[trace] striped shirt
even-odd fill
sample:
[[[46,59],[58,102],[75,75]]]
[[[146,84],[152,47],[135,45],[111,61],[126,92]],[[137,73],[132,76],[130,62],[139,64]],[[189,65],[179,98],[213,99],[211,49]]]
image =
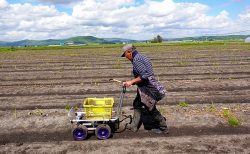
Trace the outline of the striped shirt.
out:
[[[133,66],[133,73],[135,77],[136,77],[140,76],[141,80],[145,81],[148,80],[149,75],[150,76],[154,76],[152,65],[150,61],[146,56],[142,55],[135,50],[132,54],[133,58],[132,64]]]
[[[137,84],[139,93],[141,98],[141,101],[150,109],[148,110],[152,110],[156,103],[164,97],[166,92],[165,88],[157,81],[154,75],[151,62],[150,61],[146,56],[142,55],[135,50],[134,50],[132,54],[133,58],[132,63],[133,67],[133,71],[134,77],[138,77],[139,76],[143,82]]]

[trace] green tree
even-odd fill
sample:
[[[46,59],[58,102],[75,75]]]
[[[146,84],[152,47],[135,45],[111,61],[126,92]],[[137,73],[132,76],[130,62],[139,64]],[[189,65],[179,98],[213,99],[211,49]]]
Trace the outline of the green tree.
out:
[[[155,37],[154,38],[151,42],[152,43],[160,43],[164,40],[163,39],[160,35],[158,35]]]

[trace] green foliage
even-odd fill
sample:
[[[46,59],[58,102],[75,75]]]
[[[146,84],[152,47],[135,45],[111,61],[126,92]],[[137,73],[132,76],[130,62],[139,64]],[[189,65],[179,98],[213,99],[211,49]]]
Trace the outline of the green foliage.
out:
[[[181,107],[187,107],[188,105],[188,103],[183,101],[181,101],[181,103],[180,101],[178,105]]]
[[[77,106],[76,106],[74,107],[74,111],[76,111],[80,108]]]
[[[14,106],[14,113],[13,113],[15,118],[17,118],[17,113],[16,106]]]
[[[16,51],[16,48],[12,46],[11,45],[10,51]]]
[[[232,116],[228,118],[228,124],[231,126],[235,127],[240,125],[240,122],[236,117]]]
[[[134,43],[135,46],[139,48],[144,47],[165,47],[169,49],[171,48],[180,49],[186,48],[187,49],[197,48],[204,47],[219,47],[221,46],[226,47],[223,45],[234,45],[241,46],[241,48],[245,49],[249,49],[249,44],[243,42],[227,41],[210,41],[212,42],[204,41],[200,41],[198,42],[172,42],[152,43],[146,43],[142,42],[138,43]],[[89,45],[75,46],[36,46],[20,47],[16,47],[13,49],[12,49],[9,47],[0,47],[0,52],[5,52],[24,51],[26,52],[30,50],[35,50],[40,51],[47,50],[55,50],[74,49],[89,49],[94,48],[98,49],[99,48],[104,49],[98,52],[112,52],[114,51],[110,50],[107,49],[114,48],[112,49],[116,48],[116,51],[120,51],[120,50],[123,45],[124,44],[87,44]]]
[[[70,111],[72,107],[68,104],[65,106],[65,110],[67,111]],[[78,111],[80,109],[77,105],[73,107],[74,112],[75,111]]]
[[[107,51],[107,49],[104,48],[112,48],[117,47],[121,48],[122,46],[122,44],[88,44],[90,45],[74,46],[35,46],[19,47],[15,47],[14,51],[13,49],[12,51],[11,48],[5,47],[0,47],[0,52],[6,52],[21,51],[38,50],[55,50],[72,49],[81,49],[98,48],[102,48],[106,50],[103,51]]]
[[[105,39],[93,37],[94,36],[76,36],[78,37],[74,37],[67,39],[65,39],[64,42],[72,42],[76,44],[81,44],[96,43],[102,43],[106,44],[110,42],[106,41],[105,40]]]
[[[0,52],[12,52],[17,51],[17,48],[16,48],[12,46],[13,47],[4,47],[0,48]]]
[[[228,109],[224,109],[223,112],[223,116],[227,118],[229,118],[231,114],[230,110]]]
[[[211,102],[211,106],[210,104],[208,111],[209,109],[209,112],[215,112],[216,110],[216,108],[213,102]]]
[[[151,43],[160,43],[164,40],[163,39],[160,35],[158,35],[155,37],[154,38],[152,41],[151,39]]]
[[[41,110],[37,108],[36,109],[30,112],[29,115],[42,116],[44,115],[44,112]]]
[[[68,112],[71,108],[71,107],[68,103],[65,107],[65,108]]]
[[[228,124],[231,126],[235,127],[240,125],[240,120],[236,117],[233,115],[232,114],[230,110],[231,109],[225,108],[227,109],[223,109],[223,115],[226,119],[227,117]]]
[[[184,61],[179,61],[175,63],[179,66],[185,66],[190,65],[190,62]]]

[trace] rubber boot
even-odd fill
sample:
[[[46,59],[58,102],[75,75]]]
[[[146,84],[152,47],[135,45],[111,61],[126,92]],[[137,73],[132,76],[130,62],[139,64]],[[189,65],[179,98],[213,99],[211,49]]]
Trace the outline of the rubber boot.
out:
[[[159,128],[162,132],[163,133],[168,133],[169,132],[166,121],[166,118],[162,116],[160,112],[155,108],[152,112],[154,119],[159,122]]]
[[[137,109],[134,109],[134,113],[131,125],[130,126],[130,130],[134,132],[137,132],[140,127],[142,124],[140,117],[141,117],[141,110]]]

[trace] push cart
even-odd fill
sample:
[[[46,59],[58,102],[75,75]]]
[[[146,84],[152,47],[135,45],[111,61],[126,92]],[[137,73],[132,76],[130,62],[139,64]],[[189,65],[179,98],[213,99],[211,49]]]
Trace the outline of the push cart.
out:
[[[73,138],[76,140],[85,140],[91,132],[94,133],[97,138],[102,140],[107,139],[114,133],[118,130],[120,125],[121,119],[121,109],[123,102],[123,97],[126,91],[126,87],[123,86],[122,89],[120,96],[119,103],[117,106],[116,110],[113,110],[114,100],[114,98],[86,98],[83,103],[83,111],[81,111],[75,112],[73,108],[71,108],[68,114],[71,123],[74,124],[74,128],[72,132]],[[131,121],[131,116],[126,116],[126,118],[130,118],[130,123]]]

